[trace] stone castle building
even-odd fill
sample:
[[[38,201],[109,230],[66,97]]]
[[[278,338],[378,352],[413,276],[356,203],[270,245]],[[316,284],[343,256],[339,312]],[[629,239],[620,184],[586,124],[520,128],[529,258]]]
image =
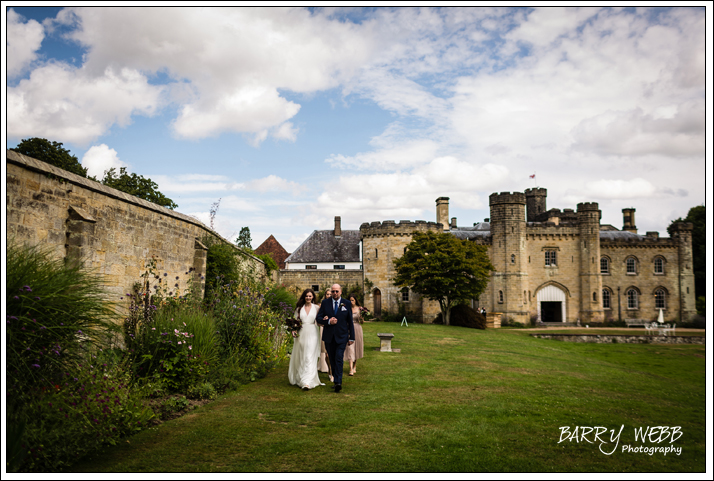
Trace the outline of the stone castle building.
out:
[[[601,214],[596,202],[579,203],[576,210],[546,209],[547,190],[542,188],[531,188],[522,193],[494,193],[489,198],[490,218],[471,227],[458,227],[455,218],[448,219],[448,197],[436,199],[436,222],[389,221],[364,223],[360,226],[365,292],[365,306],[377,314],[386,309],[394,314],[402,304],[407,312],[424,322],[431,322],[439,312],[438,304],[391,283],[395,273],[393,260],[401,256],[415,232],[426,231],[444,232],[486,246],[494,271],[486,291],[477,299],[472,300],[472,306],[503,314],[503,318],[528,324],[533,317],[547,322],[579,322],[583,324],[623,319],[655,319],[662,308],[666,320],[688,319],[696,314],[691,239],[692,223],[675,223],[673,238],[660,238],[657,232],[637,233],[634,208],[623,209],[623,229],[600,223]]]

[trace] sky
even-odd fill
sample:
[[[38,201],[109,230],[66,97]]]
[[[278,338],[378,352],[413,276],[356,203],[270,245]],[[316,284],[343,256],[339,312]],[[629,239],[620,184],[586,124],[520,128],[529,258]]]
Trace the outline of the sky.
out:
[[[213,224],[220,235],[234,241],[242,227],[249,226],[255,249],[271,234],[291,253],[314,229],[332,229],[335,216],[341,216],[343,229],[358,229],[361,223],[388,220],[436,220],[435,198],[446,196],[459,226],[470,226],[489,217],[488,196],[495,192],[518,191],[537,186],[548,189],[547,208],[575,208],[578,202],[599,202],[603,222],[622,229],[622,208],[635,207],[638,232],[657,231],[665,237],[667,224],[706,201],[707,133],[705,63],[713,50],[705,25],[712,12],[701,8],[328,8],[108,8],[15,7],[3,9],[6,32],[6,148],[15,147],[23,138],[40,137],[63,143],[99,179],[109,167],[124,167],[157,183],[160,191],[178,204],[177,210],[210,224],[210,207],[221,200]]]

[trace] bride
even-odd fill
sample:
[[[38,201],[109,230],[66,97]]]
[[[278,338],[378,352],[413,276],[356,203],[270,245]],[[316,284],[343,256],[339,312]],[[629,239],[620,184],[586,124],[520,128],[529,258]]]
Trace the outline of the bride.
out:
[[[297,303],[297,307],[294,318],[302,320],[302,327],[297,336],[293,333],[296,337],[290,359],[288,375],[290,384],[299,386],[306,391],[322,384],[319,379],[317,362],[320,356],[320,346],[319,329],[315,321],[316,316],[319,306],[314,304],[315,294],[312,289],[305,289]]]

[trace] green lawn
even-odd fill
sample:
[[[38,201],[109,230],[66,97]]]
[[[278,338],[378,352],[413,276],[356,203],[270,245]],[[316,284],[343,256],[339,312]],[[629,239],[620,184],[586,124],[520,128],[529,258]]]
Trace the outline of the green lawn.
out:
[[[286,363],[261,380],[247,385],[187,415],[141,433],[78,464],[74,469],[86,472],[313,472],[705,472],[705,346],[691,345],[585,344],[536,339],[516,330],[480,330],[432,325],[364,324],[365,358],[359,361],[356,377],[345,377],[342,394],[335,394],[326,386],[306,392],[288,384]],[[610,455],[602,454],[597,443],[560,441],[560,426],[603,426],[616,432],[624,425],[616,451]],[[635,442],[634,429],[649,426],[679,426],[683,435],[672,443]],[[681,454],[622,453],[622,446],[673,446],[681,449]],[[374,350],[379,344],[376,332],[394,332],[393,348],[401,348],[401,353],[382,353]],[[609,432],[601,437],[606,453],[614,448]]]

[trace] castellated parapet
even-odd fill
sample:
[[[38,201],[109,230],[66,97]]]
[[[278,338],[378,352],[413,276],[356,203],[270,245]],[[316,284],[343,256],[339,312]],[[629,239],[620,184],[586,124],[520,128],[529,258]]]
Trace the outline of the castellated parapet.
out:
[[[527,221],[531,222],[535,221],[538,215],[546,211],[547,188],[532,188],[525,190],[527,213]]]
[[[412,221],[406,220],[402,220],[398,223],[392,220],[388,220],[381,222],[363,223],[360,227],[360,238],[363,239],[373,237],[400,236],[410,236],[417,232],[425,232],[430,231],[439,232],[443,232],[445,226],[441,223],[429,222],[422,220]]]

